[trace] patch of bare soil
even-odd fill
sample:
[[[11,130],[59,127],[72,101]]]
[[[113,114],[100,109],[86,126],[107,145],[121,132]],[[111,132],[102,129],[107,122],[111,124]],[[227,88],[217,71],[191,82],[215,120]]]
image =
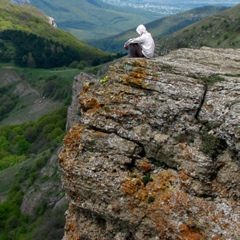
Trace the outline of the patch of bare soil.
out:
[[[3,73],[0,77],[0,83],[2,86],[6,86],[14,82],[16,82],[21,81],[21,77],[14,72],[12,71],[5,71],[7,72],[3,72]]]

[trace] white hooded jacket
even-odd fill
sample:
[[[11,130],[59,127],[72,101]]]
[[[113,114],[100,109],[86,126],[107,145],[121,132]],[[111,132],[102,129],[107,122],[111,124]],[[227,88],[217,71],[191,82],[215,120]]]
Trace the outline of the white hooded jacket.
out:
[[[136,38],[129,39],[124,45],[124,47],[129,45],[130,44],[134,43],[138,43],[142,49],[142,52],[144,56],[148,58],[152,58],[154,56],[155,44],[151,34],[146,30],[145,26],[141,24],[141,25],[138,26],[136,30],[137,32],[140,36]]]

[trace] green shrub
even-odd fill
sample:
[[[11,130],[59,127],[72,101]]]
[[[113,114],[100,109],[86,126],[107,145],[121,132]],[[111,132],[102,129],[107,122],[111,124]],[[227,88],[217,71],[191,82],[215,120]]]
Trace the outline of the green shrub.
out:
[[[68,66],[71,68],[77,68],[78,64],[79,64],[78,61],[74,61]]]
[[[207,83],[213,83],[217,82],[222,81],[225,79],[217,74],[212,74],[214,75],[211,75],[207,77],[202,78],[203,81]]]
[[[11,216],[6,222],[7,229],[10,230],[17,227],[19,224],[19,219],[15,216]]]
[[[30,184],[33,184],[35,182],[36,178],[36,172],[34,171],[32,171],[29,176],[29,180]]]
[[[37,137],[37,133],[36,129],[32,126],[28,127],[27,129],[25,129],[24,133],[24,137],[29,143],[33,143]]]
[[[78,69],[82,70],[83,69],[88,65],[86,61],[80,61],[77,67]]]
[[[49,135],[48,133],[48,140],[50,140],[50,141],[55,139],[62,135],[63,134],[63,130],[59,128],[55,128]]]
[[[33,167],[35,170],[40,170],[41,169],[46,165],[48,158],[40,157],[38,158],[36,159],[38,160],[35,160]]]
[[[214,136],[207,133],[208,132],[203,132],[201,135],[202,144],[200,150],[201,151],[213,159],[215,159],[221,151],[222,150],[226,148],[226,142]]]
[[[155,201],[155,197],[151,196],[149,196],[148,201],[149,204],[154,202]]]
[[[47,133],[47,134],[53,131],[55,127],[55,124],[53,123],[48,123],[50,124],[46,124],[43,128],[43,130],[42,130],[44,134]]]
[[[46,201],[42,201],[39,206],[38,206],[36,210],[37,216],[42,216],[46,210],[47,208],[47,202]]]
[[[142,179],[142,183],[143,182],[145,186],[148,182],[153,181],[153,180],[150,175],[150,173],[147,173],[146,176],[145,175]]]
[[[25,154],[30,146],[30,143],[29,142],[25,140],[21,140],[21,142],[20,140],[18,144],[17,153],[20,155]]]

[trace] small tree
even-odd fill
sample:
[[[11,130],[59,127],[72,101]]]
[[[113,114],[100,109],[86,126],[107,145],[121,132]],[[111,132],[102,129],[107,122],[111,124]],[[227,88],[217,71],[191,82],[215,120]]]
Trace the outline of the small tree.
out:
[[[30,143],[29,142],[25,140],[21,140],[18,144],[17,154],[18,153],[20,155],[26,153],[30,145]]]
[[[36,62],[31,52],[28,54],[27,66],[33,68],[37,67],[36,66]]]

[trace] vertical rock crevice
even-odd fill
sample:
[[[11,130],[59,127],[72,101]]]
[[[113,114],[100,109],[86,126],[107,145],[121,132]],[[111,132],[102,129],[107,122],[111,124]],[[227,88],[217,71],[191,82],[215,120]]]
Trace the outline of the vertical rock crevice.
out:
[[[195,119],[198,120],[199,120],[199,114],[202,109],[203,106],[205,102],[206,97],[208,90],[208,84],[206,83],[204,83],[203,87],[204,89],[202,99],[201,99],[199,107],[198,107],[195,115]]]

